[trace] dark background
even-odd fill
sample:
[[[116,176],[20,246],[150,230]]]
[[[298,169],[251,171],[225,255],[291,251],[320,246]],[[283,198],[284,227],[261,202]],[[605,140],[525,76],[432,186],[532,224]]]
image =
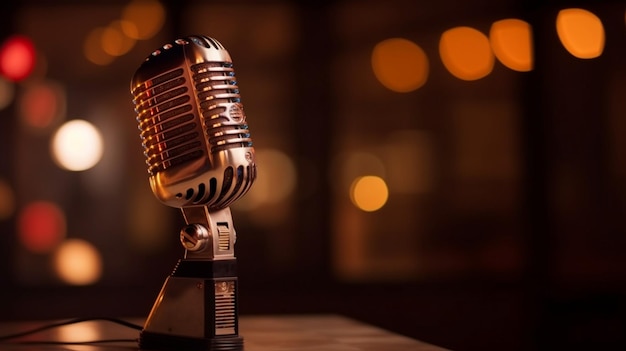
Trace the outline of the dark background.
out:
[[[79,316],[146,317],[163,281],[183,252],[176,237],[183,220],[178,211],[158,204],[148,187],[128,86],[132,73],[149,53],[171,39],[198,32],[220,39],[233,57],[256,149],[279,148],[293,159],[298,176],[296,189],[284,202],[249,212],[233,208],[240,273],[240,308],[241,314],[332,313],[345,315],[415,338],[455,350],[626,349],[626,211],[626,142],[626,41],[625,4],[621,1],[330,1],[308,2],[270,1],[166,1],[167,22],[155,37],[138,43],[128,54],[105,67],[88,64],[80,54],[81,40],[91,26],[104,25],[116,17],[126,1],[21,1],[0,3],[0,38],[16,33],[27,34],[47,57],[47,76],[66,85],[69,117],[92,118],[114,130],[116,155],[107,159],[119,178],[103,195],[88,191],[90,173],[71,173],[55,169],[49,160],[46,136],[31,136],[18,125],[15,104],[0,112],[0,175],[16,186],[17,208],[37,197],[53,198],[65,206],[69,235],[89,238],[101,251],[105,269],[102,279],[89,287],[66,286],[47,271],[48,258],[23,252],[16,237],[15,217],[0,222],[0,320],[65,318]],[[420,130],[431,140],[430,185],[426,192],[392,194],[386,207],[375,213],[358,212],[338,189],[342,179],[335,168],[340,156],[355,150],[379,151],[400,130]],[[491,23],[502,18],[520,18],[533,26],[534,70],[524,73],[511,71],[497,62],[491,75],[472,83],[451,77],[437,57],[437,44],[441,31],[466,24],[487,33]],[[406,37],[420,44],[432,63],[428,82],[418,90],[400,95],[378,85],[367,63],[374,44],[389,37]],[[581,7],[594,12],[603,22],[607,40],[602,56],[589,60],[577,59],[564,50],[555,32],[554,20],[560,8]],[[135,250],[129,242],[133,210],[143,205],[156,216],[165,216],[167,225],[157,229],[163,244],[150,251]],[[465,146],[485,140],[476,159],[462,160]],[[480,172],[468,175],[458,170],[458,162],[476,162]],[[354,225],[365,230],[362,239],[346,236],[342,229]],[[279,212],[279,220],[261,225],[251,218]],[[347,249],[357,250],[360,264],[351,266]]]

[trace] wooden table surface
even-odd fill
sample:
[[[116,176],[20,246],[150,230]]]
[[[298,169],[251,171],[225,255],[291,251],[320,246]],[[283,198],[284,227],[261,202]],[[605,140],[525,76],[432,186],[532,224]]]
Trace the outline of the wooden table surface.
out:
[[[294,351],[299,350],[322,351],[440,351],[445,349],[436,346],[393,333],[346,317],[335,315],[269,315],[249,316],[239,317],[240,327],[240,334],[244,339],[244,351]],[[74,351],[104,351],[139,350],[136,341],[139,331],[109,321],[97,320],[68,325],[41,332],[18,340],[40,341],[78,341],[112,339],[128,339],[129,341],[93,345],[11,344],[1,343],[0,349],[9,351],[53,351],[57,350]],[[0,336],[32,329],[50,323],[46,321],[0,323]],[[133,323],[142,324],[142,319],[120,318]]]

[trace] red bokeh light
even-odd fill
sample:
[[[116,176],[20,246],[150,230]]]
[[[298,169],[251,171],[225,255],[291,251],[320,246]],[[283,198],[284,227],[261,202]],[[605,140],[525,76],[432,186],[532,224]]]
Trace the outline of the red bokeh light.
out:
[[[57,119],[64,109],[63,93],[60,87],[54,84],[42,82],[39,82],[26,88],[19,102],[19,109],[23,120],[28,125],[37,128],[47,128]]]
[[[57,246],[62,240],[65,235],[66,227],[65,218],[59,207],[52,203],[41,201],[31,203],[24,208],[21,212],[18,219],[18,229],[20,242],[29,251],[37,253],[45,253],[49,252]]]
[[[14,35],[6,40],[0,47],[0,74],[10,81],[20,81],[26,78],[33,71],[35,64],[35,58],[36,54],[34,45],[30,39],[24,36],[18,35]]]

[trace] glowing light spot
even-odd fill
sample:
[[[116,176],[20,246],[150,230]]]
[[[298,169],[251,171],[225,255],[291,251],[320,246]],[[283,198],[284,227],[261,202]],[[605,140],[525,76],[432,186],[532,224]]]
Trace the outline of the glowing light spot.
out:
[[[129,24],[123,24],[123,21],[115,21],[103,30],[101,38],[103,51],[108,54],[114,56],[120,56],[125,54],[132,49],[136,42],[136,40],[126,35],[123,28]]]
[[[6,78],[13,81],[20,81],[28,77],[33,70],[35,65],[35,58],[36,54],[34,46],[30,39],[24,36],[16,35],[7,39],[0,48],[0,74]]]
[[[122,32],[123,32],[125,36],[132,40],[136,41],[139,36],[137,26],[135,23],[128,20],[121,20],[120,23]]]
[[[288,196],[292,194],[296,184],[296,171],[294,163],[284,152],[274,149],[258,149],[255,156],[257,164],[264,166],[258,168],[258,174],[254,184],[249,193],[245,195],[247,200],[237,202],[239,209],[251,209],[268,204],[275,204],[285,200]]]
[[[58,206],[53,203],[42,201],[37,201],[29,204],[19,212],[18,223],[18,236],[21,243],[27,250],[36,253],[45,253],[50,252],[59,244],[66,234],[66,224],[64,212]]]
[[[382,41],[374,47],[371,58],[372,68],[375,75],[382,85],[393,91],[400,92],[409,92],[417,89],[424,85],[427,80],[429,71],[429,64],[428,59],[421,47],[409,40],[398,38],[393,38]]]
[[[5,220],[9,218],[14,214],[16,205],[15,200],[15,195],[12,187],[4,180],[0,179],[0,220]]]
[[[134,27],[128,24],[124,24],[123,29],[126,35],[131,38],[141,40],[148,39],[154,36],[162,27],[165,21],[166,12],[164,7],[159,1],[153,0],[132,0],[124,9],[122,15],[122,20],[127,21],[134,24]]]
[[[100,27],[94,29],[89,33],[85,39],[83,47],[83,52],[87,60],[97,65],[104,66],[109,64],[113,61],[115,57],[105,51],[102,44],[105,29]]]
[[[24,91],[19,100],[19,110],[21,119],[27,125],[31,127],[43,129],[51,126],[54,122],[59,120],[65,114],[65,96],[64,91],[60,85],[50,82],[39,82],[34,84],[27,86]]]
[[[490,30],[489,38],[495,55],[501,63],[512,70],[524,72],[532,70],[533,64],[532,35],[530,26],[527,22],[517,19],[505,19],[493,23]]]
[[[578,58],[587,59],[595,58],[601,55],[604,49],[605,37],[604,29],[601,20],[594,14],[586,10],[577,8],[561,10],[558,14],[556,20],[556,25],[557,33],[562,44],[569,53]]]
[[[99,162],[103,153],[103,144],[101,135],[97,128],[87,121],[81,120],[73,120],[67,122],[61,126],[53,136],[51,148],[53,157],[56,163],[62,168],[73,171],[81,171],[89,169]]]
[[[95,321],[86,321],[81,323],[70,324],[57,329],[56,331],[60,340],[98,340],[103,339],[102,327]]]
[[[57,249],[54,256],[54,264],[55,270],[60,279],[66,283],[73,285],[87,285],[95,283],[100,279],[102,271],[102,260],[99,251],[90,243],[82,239],[66,239]]]
[[[382,178],[375,176],[364,176],[356,179],[353,183],[350,190],[350,197],[354,205],[360,209],[367,212],[372,212],[378,210],[384,206],[388,199],[388,189],[386,183]]]
[[[484,34],[474,28],[466,27],[457,27],[448,30],[443,33],[440,39],[439,46],[440,55],[443,63],[450,73],[456,77],[463,80],[476,80],[485,77],[492,71],[495,59],[488,39]]]

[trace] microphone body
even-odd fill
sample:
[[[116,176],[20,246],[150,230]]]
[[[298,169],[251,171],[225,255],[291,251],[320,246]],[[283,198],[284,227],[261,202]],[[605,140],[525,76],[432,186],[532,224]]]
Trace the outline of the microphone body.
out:
[[[212,209],[225,208],[248,191],[256,175],[254,160],[254,151],[229,54],[219,42],[211,38],[200,36],[192,36],[166,45],[149,56],[133,76],[131,87],[152,190],[158,199],[167,205],[175,207],[206,206]]]
[[[165,205],[181,208],[186,224],[179,233],[185,254],[163,285],[140,335],[139,346],[143,349],[174,350],[243,350],[243,341],[238,332],[237,276],[234,249],[236,235],[229,206],[248,192],[256,177],[256,167],[253,147],[230,56],[218,40],[204,36],[188,36],[167,44],[152,53],[137,70],[131,80],[131,89],[152,192]]]

